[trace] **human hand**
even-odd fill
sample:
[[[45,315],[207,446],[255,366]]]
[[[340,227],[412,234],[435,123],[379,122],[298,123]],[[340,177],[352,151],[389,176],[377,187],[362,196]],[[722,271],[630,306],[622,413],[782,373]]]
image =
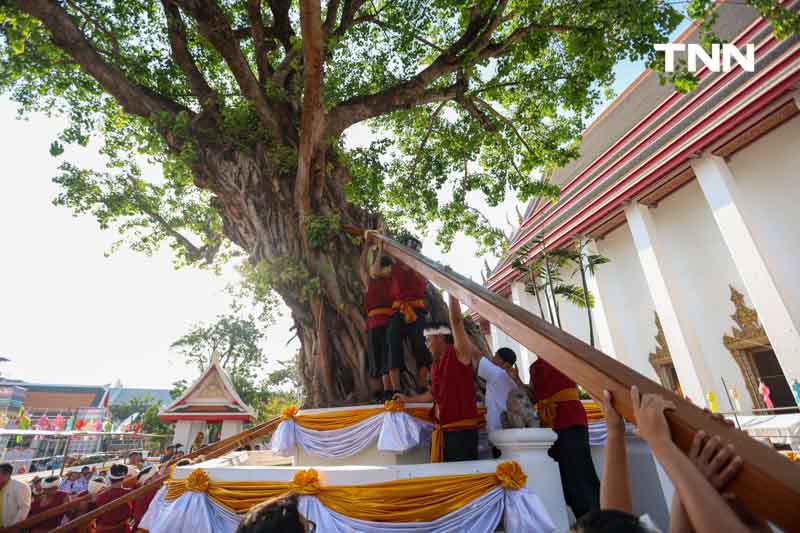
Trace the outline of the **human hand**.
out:
[[[743,463],[742,459],[735,454],[734,446],[730,444],[724,447],[718,435],[708,439],[705,431],[698,431],[695,435],[688,454],[689,458],[717,491],[722,491],[727,484],[738,475]]]
[[[653,448],[671,442],[671,434],[664,412],[669,409],[674,410],[675,406],[672,402],[664,400],[659,394],[647,394],[641,396],[637,387],[633,386],[631,390],[631,398],[633,411],[637,426],[637,432]]]
[[[602,402],[595,402],[601,404],[606,421],[607,427],[609,432],[624,433],[625,429],[625,424],[623,419],[612,405],[613,396],[611,392],[607,390],[603,390],[603,398]]]

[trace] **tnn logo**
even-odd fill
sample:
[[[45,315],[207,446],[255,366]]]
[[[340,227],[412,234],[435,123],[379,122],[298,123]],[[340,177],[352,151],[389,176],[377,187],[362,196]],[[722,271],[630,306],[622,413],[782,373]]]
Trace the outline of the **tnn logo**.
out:
[[[712,44],[710,57],[701,44],[668,43],[668,44],[655,44],[656,51],[665,52],[665,71],[669,73],[674,72],[675,66],[675,53],[687,51],[687,65],[689,72],[697,72],[698,59],[712,72],[729,72],[732,68],[732,58],[747,72],[755,72],[755,53],[754,44],[746,44],[744,55],[734,44]]]

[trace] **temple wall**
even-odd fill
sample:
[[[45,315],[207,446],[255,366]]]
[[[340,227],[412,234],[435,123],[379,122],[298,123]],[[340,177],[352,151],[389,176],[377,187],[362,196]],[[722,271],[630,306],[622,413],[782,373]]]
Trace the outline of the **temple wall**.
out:
[[[743,293],[744,286],[697,181],[693,181],[660,202],[657,208],[651,210],[663,251],[665,267],[671,270],[676,282],[676,287],[697,339],[702,353],[692,355],[703,358],[713,378],[713,383],[702,383],[705,393],[712,389],[717,399],[717,406],[722,410],[730,410],[721,378],[730,386],[735,386],[740,393],[742,408],[746,410],[752,407],[744,379],[738,366],[730,353],[723,344],[723,334],[729,334],[734,323],[730,316],[736,310],[730,300],[730,284]]]
[[[750,229],[762,255],[771,263],[771,273],[797,326],[797,319],[800,315],[800,284],[797,279],[800,262],[800,117],[795,117],[737,153],[728,162],[735,181],[739,185],[743,202],[741,208],[752,222]]]
[[[608,323],[617,357],[620,361],[653,380],[658,381],[657,375],[649,362],[649,353],[655,350],[655,342],[656,328],[654,322],[654,307],[627,224],[623,225],[610,233],[597,243],[598,252],[610,259],[609,263],[599,266],[596,273],[597,281],[606,309]]]

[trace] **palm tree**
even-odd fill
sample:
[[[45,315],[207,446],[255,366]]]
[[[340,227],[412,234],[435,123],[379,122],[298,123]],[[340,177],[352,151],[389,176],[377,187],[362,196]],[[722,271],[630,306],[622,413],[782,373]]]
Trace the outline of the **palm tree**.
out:
[[[596,267],[602,264],[608,263],[609,259],[599,254],[593,254],[588,252],[588,240],[580,237],[576,239],[574,249],[564,249],[564,254],[567,259],[575,264],[576,268],[572,274],[580,273],[582,290],[571,295],[570,300],[577,305],[586,309],[587,313],[589,332],[589,337],[591,346],[595,346],[593,325],[591,311],[594,306],[594,298],[588,289],[587,278],[587,272],[594,276],[596,271]],[[576,302],[578,299],[580,303]]]
[[[547,290],[546,278],[544,273],[545,269],[542,257],[535,257],[529,261],[529,257],[533,248],[533,244],[525,244],[518,251],[512,263],[512,267],[523,275],[525,282],[525,290],[530,294],[534,295],[537,301],[540,317],[549,320],[553,324],[553,315]],[[545,316],[541,296],[543,293],[547,301],[549,313],[547,319]]]

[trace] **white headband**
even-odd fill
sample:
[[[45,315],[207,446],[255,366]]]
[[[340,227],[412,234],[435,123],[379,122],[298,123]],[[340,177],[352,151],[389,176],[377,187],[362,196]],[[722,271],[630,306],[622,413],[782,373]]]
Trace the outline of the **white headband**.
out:
[[[425,328],[423,331],[424,338],[425,337],[436,335],[451,335],[452,333],[451,329],[446,326],[440,326],[435,328]]]

